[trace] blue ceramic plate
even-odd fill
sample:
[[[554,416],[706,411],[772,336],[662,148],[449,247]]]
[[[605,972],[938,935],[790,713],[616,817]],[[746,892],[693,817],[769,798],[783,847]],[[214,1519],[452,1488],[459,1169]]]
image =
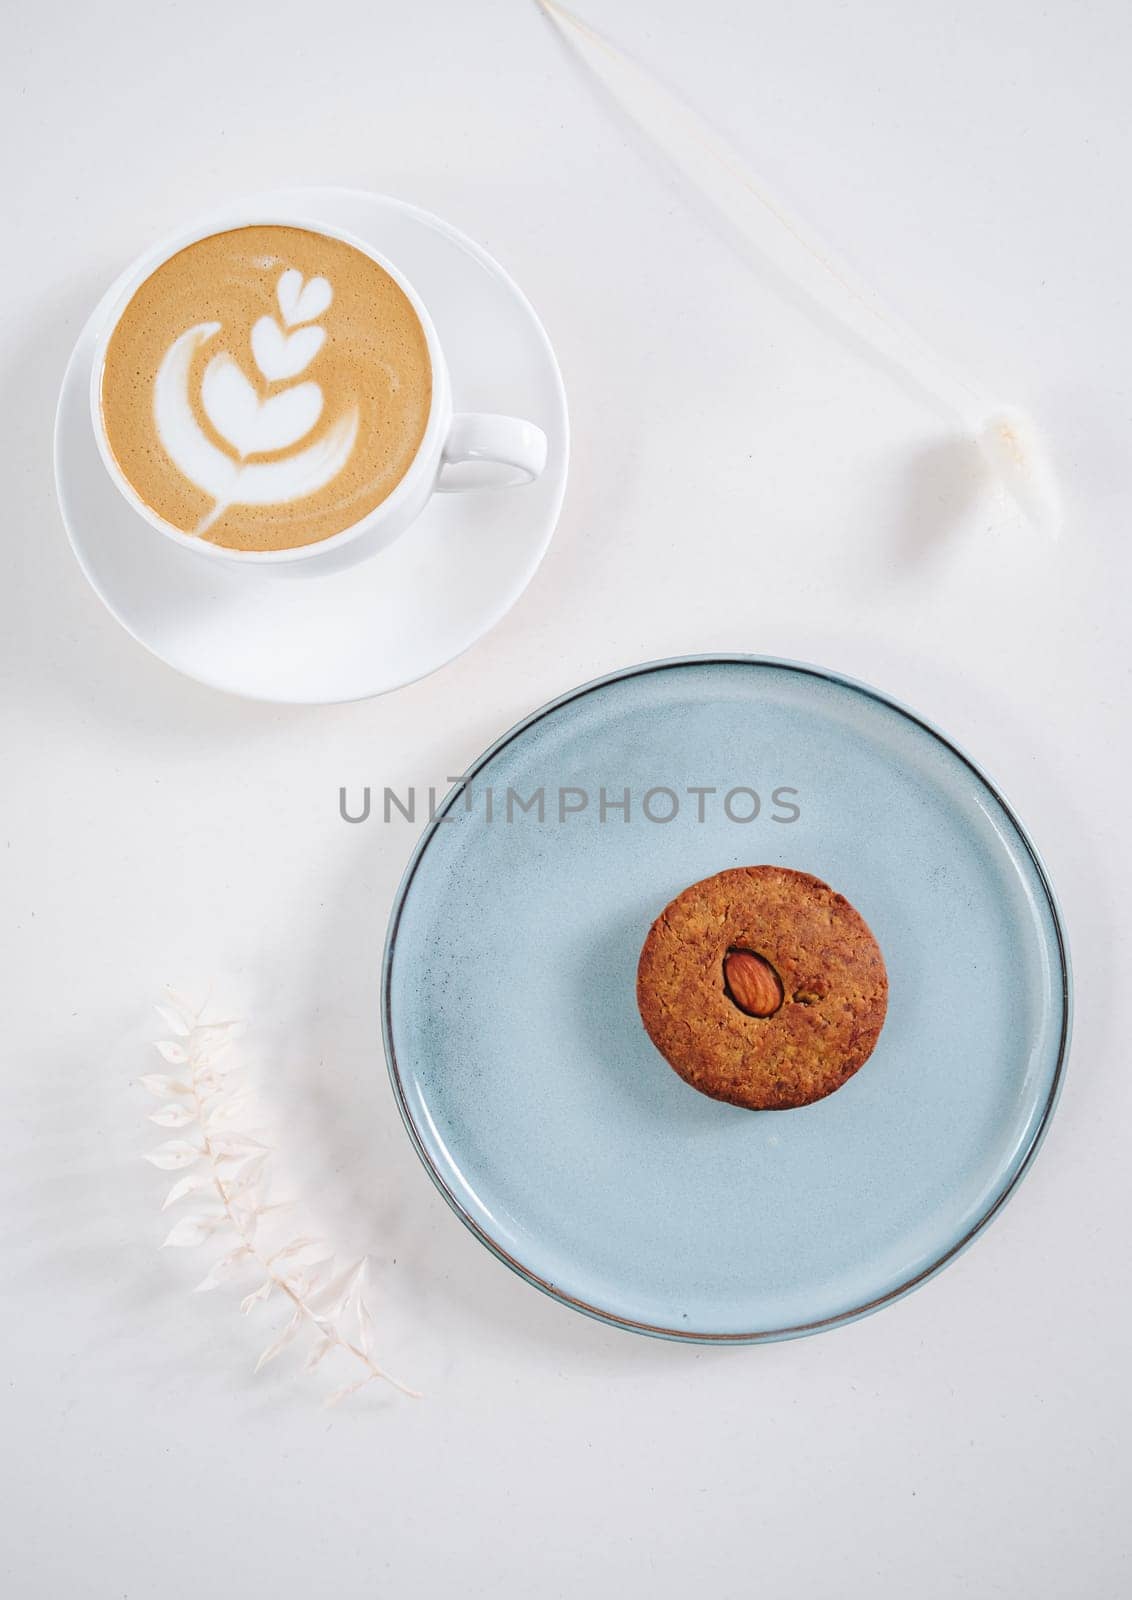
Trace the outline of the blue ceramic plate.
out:
[[[756,1341],[812,1332],[866,1314],[916,1286],[954,1257],[996,1213],[1031,1161],[1055,1103],[1069,1032],[1069,974],[1064,937],[1045,872],[1019,823],[987,778],[937,731],[876,692],[819,669],[751,657],[694,658],[634,668],[576,690],[533,715],[482,756],[423,837],[403,881],[391,921],[384,968],[384,1035],[395,1093],[421,1159],[457,1213],[488,1247],[529,1281],[577,1309],[637,1331],[697,1341]],[[850,898],[876,933],[891,980],[888,1017],[873,1058],[839,1092],[806,1109],[757,1113],[711,1101],[684,1084],[653,1048],[637,1016],[634,973],[642,940],[658,911],[687,884],[729,866],[772,862],[816,874]]]

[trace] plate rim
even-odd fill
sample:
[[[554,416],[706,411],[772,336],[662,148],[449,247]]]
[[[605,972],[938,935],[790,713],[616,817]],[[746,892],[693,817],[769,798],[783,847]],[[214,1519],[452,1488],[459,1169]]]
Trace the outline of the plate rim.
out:
[[[855,1322],[901,1299],[937,1275],[968,1248],[1002,1210],[1029,1171],[1052,1121],[1064,1082],[1072,1028],[1073,998],[1072,969],[1064,919],[1045,864],[1017,813],[1000,788],[961,746],[913,709],[871,685],[830,668],[786,658],[746,653],[709,652],[655,659],[612,671],[578,685],[542,705],[508,729],[468,766],[462,778],[438,806],[415,845],[395,894],[387,928],[381,971],[381,1027],[387,1067],[395,1100],[410,1141],[430,1178],[465,1226],[496,1258],[527,1283],[554,1300],[593,1319],[630,1332],[692,1345],[755,1345],[811,1335]],[[814,1321],[736,1333],[671,1327],[637,1320],[570,1294],[534,1271],[497,1242],[464,1207],[429,1154],[409,1108],[393,1038],[391,983],[399,927],[412,883],[437,830],[467,784],[507,745],[557,710],[611,684],[660,672],[691,667],[732,665],[792,672],[854,691],[896,713],[927,733],[963,764],[1000,804],[1033,866],[1049,911],[1057,946],[1062,1016],[1057,1058],[1041,1116],[1010,1179],[973,1224],[934,1261],[892,1289],[857,1306]]]

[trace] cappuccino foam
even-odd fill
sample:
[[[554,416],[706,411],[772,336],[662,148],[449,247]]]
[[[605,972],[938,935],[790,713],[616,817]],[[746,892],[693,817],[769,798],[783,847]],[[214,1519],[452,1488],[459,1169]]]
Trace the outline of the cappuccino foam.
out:
[[[171,527],[233,549],[262,551],[298,547],[332,537],[365,517],[396,488],[417,455],[432,406],[432,372],[425,334],[408,296],[377,262],[344,241],[294,226],[256,225],[215,234],[188,246],[159,266],[131,297],[109,341],[100,386],[101,417],[111,454],[140,501]]]

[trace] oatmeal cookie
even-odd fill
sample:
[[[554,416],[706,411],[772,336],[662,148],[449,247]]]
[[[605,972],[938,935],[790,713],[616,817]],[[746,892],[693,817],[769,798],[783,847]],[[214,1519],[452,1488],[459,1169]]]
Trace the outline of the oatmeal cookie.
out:
[[[813,875],[776,866],[754,866],[723,871],[688,887],[661,912],[645,939],[638,966],[637,999],[642,1021],[655,1046],[683,1079],[708,1096],[753,1110],[803,1107],[838,1090],[869,1059],[885,1019],[888,990],[886,969],[879,947],[864,920],[847,900]]]

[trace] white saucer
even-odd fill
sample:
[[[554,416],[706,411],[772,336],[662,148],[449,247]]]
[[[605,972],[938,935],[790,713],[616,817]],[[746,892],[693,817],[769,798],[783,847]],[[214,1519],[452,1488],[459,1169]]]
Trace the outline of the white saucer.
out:
[[[377,695],[421,678],[465,651],[504,616],[529,583],[553,535],[564,494],[569,444],[565,391],[553,349],[538,316],[503,268],[481,247],[436,216],[388,197],[342,189],[277,190],[251,198],[252,207],[337,226],[371,243],[403,269],[430,309],[450,366],[456,409],[504,412],[531,419],[544,429],[550,446],[546,471],[531,486],[434,497],[421,517],[390,549],[342,573],[291,578],[208,563],[157,534],[124,501],[101,464],[90,420],[88,389],[98,307],[80,336],[64,379],[55,426],[56,481],[63,519],[79,564],[109,611],[137,641],[182,673],[217,688],[256,699],[296,703],[336,703]],[[222,226],[235,209],[206,220]]]

